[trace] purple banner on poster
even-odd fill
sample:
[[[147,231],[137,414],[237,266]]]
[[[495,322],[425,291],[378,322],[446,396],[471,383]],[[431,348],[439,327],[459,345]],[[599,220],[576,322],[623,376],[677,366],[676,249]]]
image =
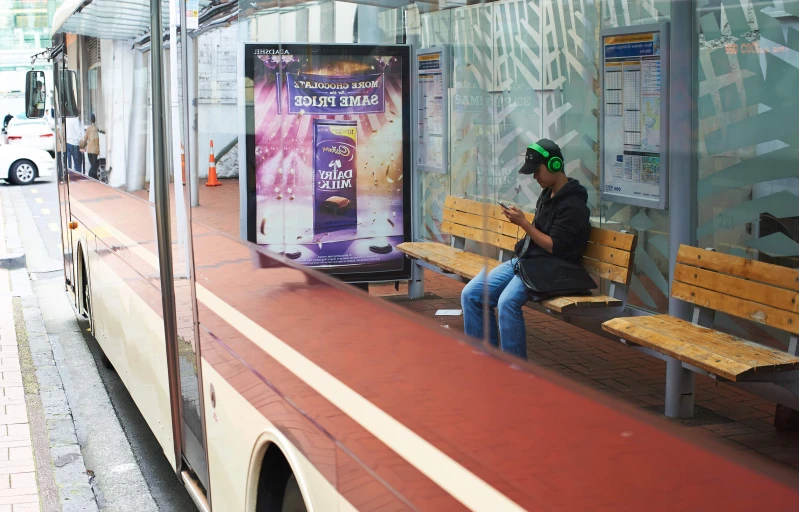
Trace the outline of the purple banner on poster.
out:
[[[317,114],[328,115],[381,113],[385,111],[384,92],[384,77],[382,73],[376,74],[341,76],[331,76],[300,73],[287,73],[288,106],[290,114]]]

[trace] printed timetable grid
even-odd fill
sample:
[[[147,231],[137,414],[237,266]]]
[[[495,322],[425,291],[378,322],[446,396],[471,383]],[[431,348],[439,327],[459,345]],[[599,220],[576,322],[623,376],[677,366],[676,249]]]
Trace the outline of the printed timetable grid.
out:
[[[624,135],[624,144],[630,146],[639,146],[641,142],[641,67],[639,63],[624,63],[623,68],[623,75]]]
[[[622,78],[621,67],[612,67],[608,66],[605,73],[605,100],[606,110],[605,114],[608,116],[623,116],[622,93]]]

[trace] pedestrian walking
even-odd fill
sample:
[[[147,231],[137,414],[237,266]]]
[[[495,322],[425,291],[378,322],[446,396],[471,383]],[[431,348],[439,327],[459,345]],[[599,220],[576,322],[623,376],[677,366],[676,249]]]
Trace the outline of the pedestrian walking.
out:
[[[96,118],[94,114],[90,115],[91,124],[88,126],[84,135],[80,142],[80,146],[84,152],[88,155],[89,163],[88,176],[91,178],[98,179],[98,163],[100,150],[99,135],[99,131],[96,125]]]
[[[79,118],[66,117],[66,132],[67,154],[67,169],[77,172],[83,172],[83,156],[80,151],[81,127]]]

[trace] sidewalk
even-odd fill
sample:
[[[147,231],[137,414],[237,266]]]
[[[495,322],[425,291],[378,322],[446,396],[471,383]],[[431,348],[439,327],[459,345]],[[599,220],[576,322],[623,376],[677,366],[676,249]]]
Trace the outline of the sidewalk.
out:
[[[24,244],[13,203],[14,194],[20,195],[20,190],[0,186],[0,512],[38,511],[63,512],[98,510],[77,439],[71,412],[54,359],[44,320],[31,284],[31,267],[45,273],[52,258],[29,252]],[[36,225],[23,228],[38,233]]]
[[[30,428],[24,392],[13,310],[13,304],[10,291],[8,270],[0,268],[0,512],[40,511],[40,506]],[[0,255],[4,249],[4,234],[0,239]]]
[[[615,341],[530,308],[523,308],[527,330],[528,359],[533,363],[544,366],[580,383],[622,400],[663,418],[665,387],[665,362],[626,347]],[[696,414],[693,419],[674,421],[701,435],[732,448],[755,453],[799,471],[799,429],[777,430],[773,425],[776,403],[697,374],[696,379]],[[407,297],[407,286],[403,283],[397,292],[392,285],[372,285],[369,292],[432,319],[438,324],[454,330],[463,331],[463,316],[436,316],[437,309],[460,309],[460,293],[464,285],[450,278],[428,271],[425,275],[425,298],[411,301]]]

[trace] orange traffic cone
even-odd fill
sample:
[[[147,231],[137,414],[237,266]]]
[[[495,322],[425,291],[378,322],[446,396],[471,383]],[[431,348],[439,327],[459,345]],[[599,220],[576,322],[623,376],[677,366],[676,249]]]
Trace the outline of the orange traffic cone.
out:
[[[208,179],[205,185],[211,187],[220,186],[222,185],[217,178],[215,162],[214,156],[213,139],[210,142],[209,166],[208,175]]]
[[[184,147],[182,143],[181,144],[181,159],[182,177],[182,181],[184,187],[186,183],[185,166],[185,158]]]

